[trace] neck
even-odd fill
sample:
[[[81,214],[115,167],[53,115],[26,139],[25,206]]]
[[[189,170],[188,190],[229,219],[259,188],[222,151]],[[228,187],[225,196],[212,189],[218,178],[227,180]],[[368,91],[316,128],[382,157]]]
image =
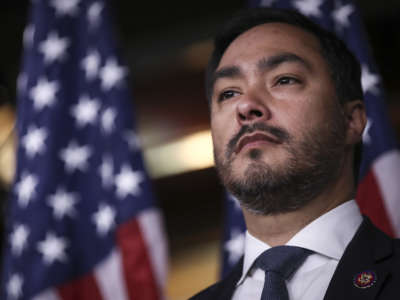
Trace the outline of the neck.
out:
[[[317,197],[313,199],[305,206],[295,211],[285,213],[270,215],[265,215],[255,214],[243,208],[243,212],[248,230],[252,235],[272,247],[286,244],[294,235],[307,225],[322,215],[347,201],[352,200],[354,191],[352,173],[348,172],[347,176],[340,176],[337,182],[332,185]]]

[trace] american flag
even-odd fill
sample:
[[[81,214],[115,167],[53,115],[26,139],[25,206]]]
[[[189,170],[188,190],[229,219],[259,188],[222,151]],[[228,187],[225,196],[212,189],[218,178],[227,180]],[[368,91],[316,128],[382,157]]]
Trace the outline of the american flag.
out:
[[[360,207],[362,213],[370,217],[373,222],[384,231],[390,235],[400,237],[400,186],[398,181],[400,177],[400,150],[387,115],[387,109],[384,101],[385,97],[380,76],[371,55],[362,19],[356,4],[349,0],[249,0],[249,7],[266,6],[289,9],[294,9],[307,16],[326,29],[336,33],[338,37],[344,41],[360,62],[362,67],[362,85],[363,89],[368,121],[363,134],[363,145],[361,166],[359,172],[359,182],[356,199]],[[223,250],[222,276],[226,275],[231,268],[243,254],[243,247],[245,227],[241,211],[234,197],[228,196],[226,202],[227,209],[225,219],[226,227],[224,233]]]
[[[163,298],[162,291],[166,276],[166,245],[161,216],[152,194],[150,181],[145,172],[137,136],[134,130],[133,108],[129,89],[128,70],[119,57],[110,23],[109,8],[104,0],[34,0],[31,4],[31,15],[23,35],[24,48],[22,68],[18,81],[18,107],[17,128],[19,139],[17,154],[17,170],[7,214],[7,241],[3,259],[1,299],[126,299],[157,300]]]

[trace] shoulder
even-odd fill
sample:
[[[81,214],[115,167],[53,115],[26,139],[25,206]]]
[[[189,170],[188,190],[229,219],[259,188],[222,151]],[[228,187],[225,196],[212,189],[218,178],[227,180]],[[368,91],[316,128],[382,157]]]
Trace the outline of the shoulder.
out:
[[[400,275],[400,270],[398,266],[400,266],[400,239],[394,238],[388,235],[375,226],[368,217],[364,217],[364,221],[357,233],[348,247],[348,252],[351,252],[351,257],[358,260],[363,257],[365,263],[369,260],[374,263],[371,267],[381,268],[389,271],[392,275],[396,274],[396,277]],[[397,282],[400,282],[400,278],[398,278]]]
[[[190,298],[189,300],[193,300],[218,299],[218,292],[221,288],[222,282],[220,281],[209,287],[203,290]]]
[[[368,217],[364,216],[364,220],[352,241],[363,246],[363,248],[367,248],[367,244],[374,250],[375,256],[383,256],[391,254],[395,256],[400,255],[400,239],[393,238],[385,233],[372,223],[372,221]]]
[[[364,220],[351,241],[347,246],[339,262],[329,285],[324,299],[328,300],[339,299],[397,299],[400,281],[400,240],[392,238],[380,230],[365,216]],[[360,286],[355,280],[363,274],[368,274],[369,277],[363,278],[366,287]]]

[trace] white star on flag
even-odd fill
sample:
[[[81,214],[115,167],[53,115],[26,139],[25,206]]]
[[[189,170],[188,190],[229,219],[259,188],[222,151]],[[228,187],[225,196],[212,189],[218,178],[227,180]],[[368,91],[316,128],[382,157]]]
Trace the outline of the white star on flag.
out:
[[[115,225],[115,218],[116,214],[115,209],[108,205],[100,204],[99,208],[97,212],[93,214],[93,220],[96,226],[97,231],[99,235],[103,236],[109,232],[111,228]]]
[[[98,75],[100,63],[100,55],[98,51],[94,50],[90,50],[87,55],[82,59],[81,63],[81,67],[84,69],[87,81],[88,80],[92,80]]]
[[[72,172],[78,169],[82,171],[86,170],[88,166],[88,162],[87,161],[93,152],[89,146],[79,146],[75,141],[71,141],[68,146],[60,151],[60,158],[65,162],[65,168],[67,172]]]
[[[18,198],[18,204],[23,208],[25,208],[29,203],[32,199],[32,198],[35,194],[35,190],[39,182],[38,178],[36,175],[27,173],[23,173],[19,182],[16,183],[15,188]]]
[[[47,203],[52,207],[54,216],[57,220],[61,220],[64,216],[69,215],[67,216],[73,217],[76,212],[75,208],[74,210],[74,205],[78,202],[78,198],[76,194],[74,193],[67,193],[63,187],[57,189],[55,194],[49,196]]]
[[[100,104],[98,100],[94,98],[90,99],[88,95],[84,95],[80,97],[78,104],[75,105],[71,107],[71,112],[72,116],[76,119],[77,126],[79,127],[83,127],[88,124],[94,124],[96,120],[97,115],[100,108]]]
[[[21,297],[22,296],[22,292],[23,278],[18,274],[13,274],[10,278],[7,284],[7,293],[10,299],[17,299]]]
[[[65,251],[65,248],[69,245],[66,239],[61,237],[57,237],[54,233],[48,232],[44,241],[38,242],[37,249],[43,256],[44,263],[49,265],[53,263],[57,260],[61,262],[65,262],[67,258]]]
[[[91,26],[96,26],[100,20],[101,12],[102,11],[104,6],[102,3],[98,2],[95,2],[89,6],[87,13],[87,17]]]
[[[24,249],[26,245],[30,232],[27,226],[20,224],[16,225],[13,231],[10,235],[10,239],[11,249],[14,255],[20,255]]]
[[[29,47],[33,44],[35,32],[35,28],[34,25],[31,24],[25,27],[23,34],[23,41],[24,47]]]
[[[109,155],[105,155],[102,160],[102,164],[100,166],[99,171],[102,181],[102,183],[103,187],[107,188],[111,186],[113,182],[113,170],[114,168],[112,159]]]
[[[121,80],[125,77],[127,73],[126,68],[122,67],[123,66],[118,65],[115,58],[109,58],[106,62],[105,66],[101,68],[100,72],[101,84],[102,88],[106,91],[110,90],[110,89],[119,84]]]
[[[36,85],[37,86],[32,87],[30,91],[30,95],[32,99],[34,102],[34,107],[36,110],[40,110],[47,106],[49,107],[53,105],[55,101],[56,100],[55,95],[59,88],[59,85],[57,81],[51,81],[53,82],[48,81],[46,77],[41,77],[38,81]]]
[[[375,74],[370,72],[370,71],[367,65],[363,65],[362,68],[362,77],[361,82],[362,80],[362,85],[364,93],[370,92],[374,94],[377,94],[379,90],[378,89],[377,85],[379,82],[380,81],[379,77]]]
[[[115,126],[115,121],[116,115],[117,113],[115,109],[111,108],[108,108],[104,110],[101,116],[101,125],[104,132],[108,134],[112,132]]]
[[[40,128],[35,126],[29,126],[28,131],[21,139],[21,143],[29,157],[32,158],[36,156],[36,154],[41,154],[45,151],[45,146],[44,142],[48,135],[47,131],[44,127]]]
[[[298,0],[293,3],[293,4],[301,13],[307,16],[312,17],[310,16],[318,17],[322,14],[321,13],[320,7],[323,1],[321,0]]]
[[[116,175],[115,180],[115,184],[117,188],[116,194],[117,192],[118,197],[123,198],[130,194],[135,196],[140,193],[140,189],[139,185],[144,179],[142,172],[138,171],[134,171],[127,165],[123,165],[120,173]]]
[[[50,32],[47,37],[47,39],[39,44],[39,50],[44,56],[44,62],[47,63],[51,63],[57,60],[62,60],[65,56],[66,48],[69,46],[70,42],[68,38],[60,38],[56,32]]]
[[[346,27],[350,25],[349,19],[350,15],[354,12],[354,8],[351,4],[347,4],[347,5],[340,6],[336,9],[333,11],[332,16],[336,23],[336,24],[341,25],[339,26],[343,28]]]
[[[369,119],[368,117],[367,122],[362,135],[362,139],[365,144],[370,144],[371,140],[370,132],[369,132],[371,127],[373,123],[371,119]]]
[[[80,1],[81,0],[53,0],[51,1],[51,5],[55,10],[57,15],[60,16],[66,15],[75,16],[78,11],[78,5]]]
[[[244,245],[245,235],[246,234],[239,231],[234,230],[232,233],[232,236],[230,240],[225,244],[224,248],[229,252],[229,255],[228,259],[230,264],[232,264],[236,263],[243,254],[244,250]]]

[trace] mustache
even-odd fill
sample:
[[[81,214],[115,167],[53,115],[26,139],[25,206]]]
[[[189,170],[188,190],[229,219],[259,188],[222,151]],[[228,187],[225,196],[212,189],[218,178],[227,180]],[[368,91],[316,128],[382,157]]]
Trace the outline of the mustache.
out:
[[[230,140],[227,145],[226,155],[229,159],[234,152],[238,142],[242,136],[246,134],[250,134],[256,131],[266,132],[270,135],[274,136],[278,141],[282,142],[287,142],[290,140],[290,136],[288,132],[284,129],[280,127],[273,126],[262,123],[255,123],[251,125],[243,125],[237,134],[234,135]]]

